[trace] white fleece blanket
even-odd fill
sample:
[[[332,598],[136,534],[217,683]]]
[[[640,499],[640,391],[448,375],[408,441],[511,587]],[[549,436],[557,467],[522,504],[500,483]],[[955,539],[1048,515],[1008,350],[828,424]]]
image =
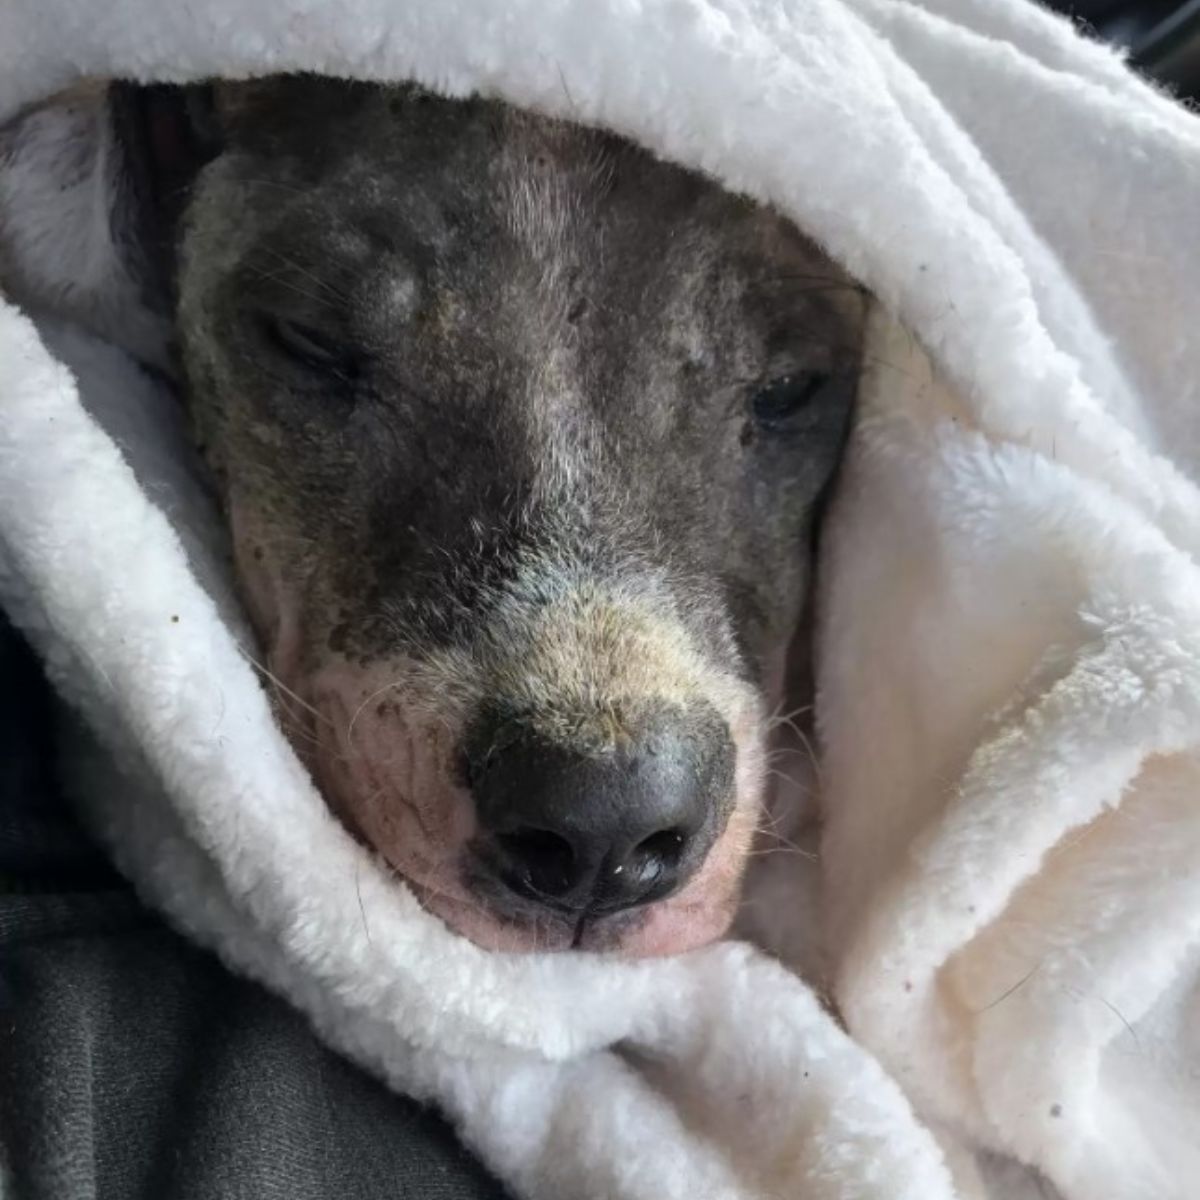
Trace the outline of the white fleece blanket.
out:
[[[156,335],[106,276],[105,248],[45,226],[36,170],[0,171],[0,226],[25,247],[23,302],[52,314],[0,309],[0,595],[39,648],[53,679],[94,733],[96,754],[77,765],[95,814],[122,867],[175,922],[306,1011],[324,1037],[400,1088],[436,1101],[495,1170],[526,1198],[918,1200],[1059,1194],[1071,1200],[1180,1200],[1200,1194],[1200,497],[1200,121],[1134,78],[1114,55],[1018,0],[198,0],[6,0],[0,7],[0,119],[87,76],[175,80],[299,68],[493,93],[552,113],[603,124],[784,209],[868,285],[900,323],[876,319],[860,422],[826,542],[818,648],[823,832],[819,913],[802,901],[801,857],[777,856],[751,893],[775,918],[756,927],[784,957],[819,937],[847,1037],[794,972],[744,943],[651,963],[490,955],[449,934],[333,823],[272,719],[267,699],[238,647],[238,621],[209,547],[214,522],[189,479],[168,396],[131,364]],[[67,188],[81,212],[96,201],[81,170]]]

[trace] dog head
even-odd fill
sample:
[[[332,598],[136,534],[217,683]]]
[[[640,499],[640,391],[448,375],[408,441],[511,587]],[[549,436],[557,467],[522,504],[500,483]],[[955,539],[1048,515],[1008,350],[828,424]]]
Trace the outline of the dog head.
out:
[[[179,229],[177,320],[192,416],[226,504],[240,579],[286,728],[341,820],[409,882],[428,908],[483,945],[504,949],[611,948],[631,955],[679,951],[721,935],[730,920],[764,788],[765,716],[782,697],[787,652],[808,593],[814,508],[836,465],[855,391],[864,311],[863,294],[784,218],[612,136],[479,100],[447,100],[416,90],[293,78],[220,87],[215,107],[221,145],[191,187]]]

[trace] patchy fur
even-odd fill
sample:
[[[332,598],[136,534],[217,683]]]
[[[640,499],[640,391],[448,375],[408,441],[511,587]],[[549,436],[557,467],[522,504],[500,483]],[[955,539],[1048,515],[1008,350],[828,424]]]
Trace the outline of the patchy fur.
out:
[[[724,932],[762,795],[763,713],[778,701],[766,668],[787,646],[805,602],[813,506],[835,463],[854,389],[863,307],[861,293],[783,219],[611,136],[482,101],[445,101],[423,92],[288,79],[220,88],[215,102],[228,142],[198,181],[182,228],[179,319],[195,420],[226,496],[244,586],[279,689],[285,723],[345,821],[456,925],[487,945],[568,945],[570,927],[535,920],[525,935],[476,888],[471,845],[481,834],[458,758],[475,716],[486,707],[554,744],[594,757],[637,742],[661,713],[702,742],[705,712],[715,712],[736,756],[737,789],[709,796],[710,864],[696,851],[693,881],[653,912],[590,923],[589,939],[633,953],[682,949]],[[755,396],[779,380],[813,378],[813,396],[775,420],[756,417]]]

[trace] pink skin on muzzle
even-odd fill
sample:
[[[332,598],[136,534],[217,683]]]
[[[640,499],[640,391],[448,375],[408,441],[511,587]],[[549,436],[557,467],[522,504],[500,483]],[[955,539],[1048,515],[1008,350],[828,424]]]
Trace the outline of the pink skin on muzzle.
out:
[[[572,943],[573,928],[557,919],[518,924],[490,910],[464,881],[470,844],[477,831],[471,794],[459,780],[458,752],[461,731],[456,722],[423,716],[418,706],[397,699],[397,664],[365,669],[339,662],[321,667],[302,687],[302,694],[318,713],[315,750],[310,757],[315,776],[333,810],[356,835],[375,849],[413,889],[425,907],[456,931],[489,950],[523,952],[567,949]],[[729,821],[699,870],[676,895],[644,908],[585,926],[579,948],[637,957],[678,953],[710,942],[724,935],[735,913],[741,874],[755,825],[762,776],[757,714],[749,714],[736,730],[738,802]]]

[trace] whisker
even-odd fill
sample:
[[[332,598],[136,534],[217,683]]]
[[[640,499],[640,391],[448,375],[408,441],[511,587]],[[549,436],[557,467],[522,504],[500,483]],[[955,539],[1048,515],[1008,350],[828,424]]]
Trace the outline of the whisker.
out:
[[[775,768],[767,766],[764,771],[764,774],[772,778],[777,778],[789,784],[794,782],[791,776]]]
[[[785,272],[763,277],[755,282],[762,284],[773,283],[808,282],[817,285],[816,290],[834,290],[851,291],[860,294],[867,294],[868,290],[865,286],[852,280],[840,279],[826,275],[798,272]]]
[[[380,696],[389,691],[403,686],[403,681],[396,680],[381,687],[367,696],[355,711],[347,725],[347,741],[352,743],[353,731],[356,723],[368,705]]]
[[[782,707],[782,702],[777,708],[776,713],[769,718],[766,724],[766,730],[772,730],[783,724],[794,722],[795,718],[811,711],[814,706],[810,704],[799,707],[786,714],[778,715],[778,707]]]
[[[431,897],[448,899],[485,916],[491,916],[492,910],[479,898],[472,899],[446,891],[422,880],[417,885],[420,892],[427,894]],[[405,883],[409,882],[403,874],[394,868],[390,868],[390,873]]]
[[[862,354],[861,359],[862,364],[885,368],[892,370],[910,380],[917,380],[918,376],[911,371],[888,359],[869,354]],[[924,382],[932,384],[933,380],[931,377]]]
[[[822,783],[822,776],[820,762],[815,750],[806,732],[794,719],[794,714],[789,714],[782,717],[775,719],[772,725],[768,726],[768,730],[776,729],[784,725],[788,727],[802,743],[805,753],[811,765],[818,784]],[[808,711],[812,705],[794,711],[797,714]],[[782,747],[770,753],[779,753]],[[800,753],[793,749],[792,753]]]
[[[768,765],[779,758],[794,757],[808,758],[808,754],[807,750],[790,747],[780,747],[767,752],[764,760]]]
[[[770,847],[759,849],[753,849],[747,852],[746,857],[751,858],[765,857],[773,855],[786,854],[794,855],[809,861],[819,861],[819,856],[815,853],[793,845]]]
[[[230,182],[237,185],[258,186],[279,189],[300,196],[306,196],[310,194],[307,190],[288,184],[272,180],[244,177],[232,177]]]
[[[292,699],[319,720],[333,728],[333,723],[328,717],[289,688],[265,666],[244,650],[240,651],[248,663],[260,672],[277,688]]]
[[[781,812],[773,815],[765,808],[760,811],[760,816],[766,820],[769,824],[762,821],[756,824],[751,835],[765,834],[769,836],[779,836],[775,830],[786,820],[788,814]]]
[[[319,737],[297,721],[293,713],[284,707],[280,701],[280,708],[276,715],[280,717],[280,724],[287,735],[298,737],[311,744],[314,748],[319,749],[322,744]]]
[[[821,766],[817,755],[807,735],[803,730],[797,727],[795,731],[802,742],[810,760],[813,772],[819,786],[823,782]]]
[[[265,246],[262,251],[270,254],[278,260],[285,266],[293,269],[316,284],[320,288],[329,293],[338,301],[346,301],[349,297],[348,293],[327,279],[321,277],[304,267],[300,262],[270,246]]]
[[[269,272],[250,265],[247,269],[256,277],[266,282],[280,285],[331,311],[338,311],[341,306],[328,296],[324,296],[304,288],[280,274]]]
[[[809,859],[816,860],[819,856],[815,853],[801,846],[778,832],[770,831],[760,828],[756,832],[772,839],[780,845],[753,850],[750,854],[759,854],[786,851],[792,852]]]

